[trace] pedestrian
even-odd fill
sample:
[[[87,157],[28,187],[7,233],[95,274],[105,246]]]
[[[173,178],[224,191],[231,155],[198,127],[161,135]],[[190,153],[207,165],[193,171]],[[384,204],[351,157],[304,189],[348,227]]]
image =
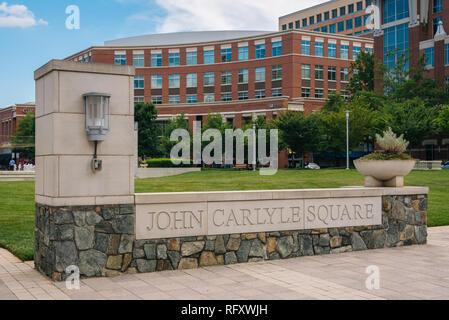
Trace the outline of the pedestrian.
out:
[[[11,159],[9,163],[10,171],[14,171],[15,166],[15,162],[14,159]]]

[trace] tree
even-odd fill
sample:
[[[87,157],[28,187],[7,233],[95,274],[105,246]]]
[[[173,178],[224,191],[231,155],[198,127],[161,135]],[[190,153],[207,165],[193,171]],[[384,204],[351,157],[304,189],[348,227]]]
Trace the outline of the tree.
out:
[[[374,54],[363,51],[358,54],[356,61],[351,63],[350,68],[350,72],[351,76],[349,84],[347,88],[349,92],[353,95],[355,95],[359,92],[364,91],[374,91],[374,67],[375,63]]]
[[[438,128],[440,133],[445,135],[449,135],[449,105],[444,105],[446,106],[442,106],[440,111],[439,111],[437,120]]]
[[[33,159],[35,156],[35,146],[34,148],[35,140],[35,114],[32,112],[28,112],[23,119],[19,122],[16,134],[12,139],[13,144],[17,146],[14,149],[15,152],[20,152],[24,158],[29,159]]]
[[[170,137],[172,132],[177,129],[184,129],[189,131],[189,126],[184,114],[181,114],[174,118],[169,121],[165,129],[161,134],[159,142],[159,149],[161,153],[164,157],[169,157],[172,147],[178,143],[176,142],[170,141]],[[192,142],[192,136],[190,142],[190,147]]]
[[[135,103],[135,121],[138,122],[138,153],[139,157],[154,157],[160,155],[159,142],[158,140],[161,133],[160,127],[156,124],[157,115],[157,111],[155,107],[152,103]]]
[[[424,101],[418,97],[401,102],[393,102],[385,105],[381,112],[381,117],[382,121],[386,127],[391,127],[394,132],[399,135],[404,134],[404,137],[409,141],[411,146],[414,147],[419,146],[423,140],[437,133],[438,125],[437,119],[439,107],[428,107]]]
[[[318,114],[313,114],[306,117],[303,112],[298,112],[288,111],[281,114],[277,119],[273,121],[275,126],[279,129],[280,149],[290,148],[290,149],[303,159],[304,164],[304,156],[306,153],[316,151],[321,140],[321,121]]]

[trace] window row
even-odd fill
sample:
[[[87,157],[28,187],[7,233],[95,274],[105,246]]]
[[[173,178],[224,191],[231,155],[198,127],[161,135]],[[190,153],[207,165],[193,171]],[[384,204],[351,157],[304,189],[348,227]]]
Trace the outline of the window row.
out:
[[[323,65],[314,65],[314,80],[324,80],[325,68]],[[301,79],[311,79],[311,64],[301,64]],[[337,66],[327,66],[327,80],[332,81],[337,81]],[[340,68],[340,81],[345,82],[349,81],[349,68]]]
[[[425,60],[427,68],[428,67],[435,67],[435,51],[434,47],[429,47],[424,50]],[[444,63],[445,65],[449,65],[449,43],[444,45]]]
[[[301,40],[301,54],[306,55],[311,55],[311,41],[305,40]],[[314,56],[324,57],[324,42],[315,42],[314,47]],[[332,58],[337,58],[337,44],[329,43],[327,45],[327,57]],[[349,59],[349,45],[340,45],[340,59]],[[353,59],[355,60],[362,49],[360,46],[353,46]],[[365,52],[373,53],[373,49],[365,47]]]
[[[325,97],[324,93],[324,89],[315,88],[313,97],[319,99],[324,99]],[[310,88],[304,88],[304,86],[301,90],[301,97],[306,98],[308,98],[312,97]],[[347,90],[344,90],[340,91],[340,93],[343,98],[347,98],[349,97],[349,93]],[[328,90],[328,96],[329,96],[331,92],[336,92],[336,90]]]
[[[282,65],[273,65],[271,68],[271,81],[282,80]],[[254,68],[255,82],[266,82],[266,67]],[[205,72],[203,75],[203,86],[215,86],[215,72]],[[232,71],[222,71],[220,74],[220,81],[221,85],[232,85]],[[186,75],[186,87],[198,87],[198,73],[191,73]],[[151,89],[161,89],[163,82],[163,75],[151,75]],[[238,84],[246,84],[249,80],[249,69],[238,69]],[[181,80],[180,74],[169,74],[169,88],[179,88]],[[136,89],[141,89],[145,87],[144,75],[138,75],[134,77],[134,85]]]
[[[208,103],[215,102],[215,93],[204,93],[203,96],[203,102]],[[198,94],[191,94],[186,96],[186,104],[198,103]],[[263,90],[254,90],[254,98],[259,99],[266,98],[266,90],[262,89]],[[171,104],[181,104],[180,95],[170,95],[168,103]],[[228,101],[232,101],[232,93],[220,93],[220,101],[226,102]],[[239,91],[237,97],[238,100],[248,100],[249,96],[248,91]],[[278,97],[282,96],[282,88],[272,88],[271,91],[271,97]],[[150,101],[154,104],[162,104],[162,96],[152,96]],[[143,103],[145,98],[141,96],[137,96],[133,99],[135,103]]]
[[[220,61],[215,61],[215,50],[205,50],[203,53],[203,59],[202,64],[212,64],[220,62],[229,62],[233,61],[233,54],[231,48],[225,48],[220,50]],[[153,53],[150,55],[151,61],[151,67],[163,67],[162,53]],[[186,65],[197,65],[199,62],[197,51],[190,52],[186,52]],[[272,42],[271,51],[271,57],[282,56],[282,41],[278,41],[276,42]],[[257,44],[255,47],[255,59],[261,59],[266,57],[266,44]],[[180,66],[180,52],[169,52],[169,66]],[[136,67],[145,67],[145,54],[133,54],[133,65]],[[248,46],[238,47],[238,52],[237,61],[244,61],[249,59],[248,50]],[[126,55],[122,55],[116,54],[114,61],[116,65],[127,65]]]
[[[350,4],[346,7],[344,6],[312,16],[308,18],[304,18],[301,20],[296,20],[294,23],[292,22],[282,25],[282,30],[287,30],[287,26],[289,30],[296,29],[304,28],[311,25],[317,24],[333,19],[357,12],[364,10],[362,0],[354,4]],[[365,0],[365,8],[369,7],[373,0]]]

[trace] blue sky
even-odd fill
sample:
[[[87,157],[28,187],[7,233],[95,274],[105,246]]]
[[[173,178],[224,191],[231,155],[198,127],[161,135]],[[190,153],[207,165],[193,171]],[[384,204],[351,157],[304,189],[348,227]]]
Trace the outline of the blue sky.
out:
[[[300,1],[284,0],[193,0],[48,0],[24,0],[10,1],[0,0],[0,108],[17,103],[34,101],[34,85],[33,72],[51,59],[62,59],[76,52],[93,45],[102,45],[104,41],[124,37],[153,33],[199,30],[245,29],[252,30],[277,30],[277,17],[325,1],[321,0],[304,0]],[[65,12],[68,5],[77,5],[80,10],[80,30],[66,30],[65,23],[68,16]]]

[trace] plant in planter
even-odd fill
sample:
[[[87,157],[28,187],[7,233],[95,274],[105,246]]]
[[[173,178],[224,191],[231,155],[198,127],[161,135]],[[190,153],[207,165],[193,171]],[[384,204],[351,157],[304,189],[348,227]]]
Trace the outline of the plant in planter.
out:
[[[409,144],[402,135],[398,138],[390,127],[387,131],[383,132],[383,136],[376,134],[376,141],[378,145],[382,150],[373,153],[354,161],[355,167],[365,178],[365,187],[404,187],[404,178],[413,168],[417,160],[413,159],[407,154],[405,152]]]

